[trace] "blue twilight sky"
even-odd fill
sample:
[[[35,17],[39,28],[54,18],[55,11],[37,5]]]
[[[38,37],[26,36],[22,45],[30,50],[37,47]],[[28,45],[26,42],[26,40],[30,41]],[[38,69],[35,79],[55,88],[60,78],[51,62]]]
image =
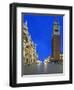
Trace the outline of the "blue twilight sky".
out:
[[[38,55],[39,60],[44,61],[45,57],[46,59],[47,57],[52,55],[52,34],[53,28],[52,30],[54,19],[55,21],[55,15],[44,15],[34,14],[28,13],[30,14],[23,14],[23,22],[24,24],[27,20],[28,26],[28,30],[34,43],[37,44],[36,50]],[[57,16],[57,20],[60,26],[60,34],[61,40],[60,38],[61,41],[60,52],[63,53],[63,16]]]

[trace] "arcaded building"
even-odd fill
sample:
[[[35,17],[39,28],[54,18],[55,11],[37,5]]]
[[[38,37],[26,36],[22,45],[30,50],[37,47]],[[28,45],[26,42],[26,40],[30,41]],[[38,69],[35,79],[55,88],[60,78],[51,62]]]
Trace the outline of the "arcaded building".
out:
[[[23,30],[22,34],[23,42],[22,40],[23,44],[23,60],[25,64],[29,64],[36,63],[38,59],[38,56],[36,52],[36,46],[33,42],[29,33],[28,30],[27,22],[26,21],[24,25],[23,23]]]

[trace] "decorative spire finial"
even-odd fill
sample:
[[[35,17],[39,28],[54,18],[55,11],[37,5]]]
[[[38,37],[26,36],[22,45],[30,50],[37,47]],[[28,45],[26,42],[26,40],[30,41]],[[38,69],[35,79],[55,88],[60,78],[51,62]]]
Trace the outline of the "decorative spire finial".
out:
[[[27,21],[26,19],[25,25],[27,26]]]
[[[58,24],[58,20],[57,16],[54,16],[54,24]]]
[[[27,25],[27,19],[23,24],[23,28],[28,29],[28,25],[27,27],[28,23]]]

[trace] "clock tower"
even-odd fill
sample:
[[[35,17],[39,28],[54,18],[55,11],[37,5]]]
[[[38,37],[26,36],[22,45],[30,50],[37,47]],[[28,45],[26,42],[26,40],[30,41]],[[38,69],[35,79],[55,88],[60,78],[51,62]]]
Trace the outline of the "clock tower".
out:
[[[60,60],[60,27],[56,16],[55,19],[53,23],[53,29],[52,42],[52,56],[54,61],[56,61]]]

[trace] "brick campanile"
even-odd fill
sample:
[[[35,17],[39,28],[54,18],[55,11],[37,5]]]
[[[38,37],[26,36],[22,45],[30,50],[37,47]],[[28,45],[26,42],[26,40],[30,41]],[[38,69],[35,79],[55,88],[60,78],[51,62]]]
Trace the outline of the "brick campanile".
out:
[[[56,61],[60,60],[60,27],[58,21],[57,22],[57,17],[55,17],[53,25],[53,29],[52,42],[52,56],[55,62]]]

